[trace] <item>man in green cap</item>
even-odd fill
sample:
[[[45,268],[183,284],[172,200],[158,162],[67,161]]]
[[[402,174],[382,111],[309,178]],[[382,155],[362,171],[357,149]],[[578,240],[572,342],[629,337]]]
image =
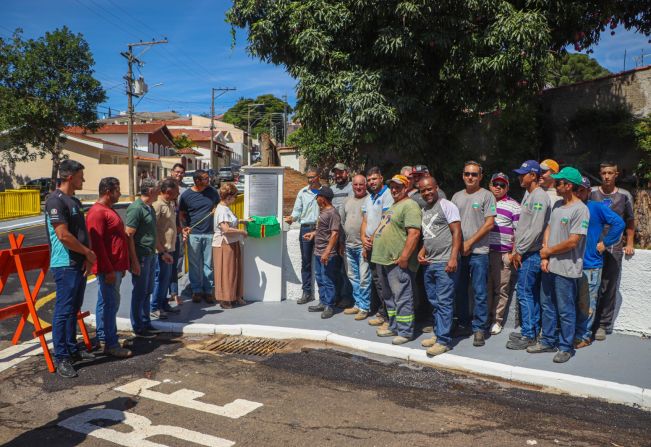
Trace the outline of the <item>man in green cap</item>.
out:
[[[556,191],[563,199],[554,205],[543,239],[543,247],[540,251],[542,276],[542,283],[540,300],[542,311],[542,335],[538,343],[527,348],[528,353],[557,352],[552,360],[557,363],[563,363],[569,360],[574,352],[574,341],[576,325],[576,302],[579,282],[583,269],[583,259],[589,222],[589,209],[575,193],[582,184],[582,177],[579,171],[572,167],[565,167],[558,173],[552,175],[556,182]],[[560,325],[560,338],[558,329]]]

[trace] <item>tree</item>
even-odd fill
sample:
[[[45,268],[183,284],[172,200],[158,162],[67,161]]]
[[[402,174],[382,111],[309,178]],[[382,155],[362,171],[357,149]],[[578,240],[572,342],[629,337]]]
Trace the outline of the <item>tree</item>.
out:
[[[547,84],[554,87],[565,85],[573,84],[578,82],[596,79],[611,74],[611,72],[599,64],[595,59],[583,54],[573,54],[567,53],[559,57],[551,59],[548,68],[546,80]]]
[[[196,145],[196,144],[187,134],[183,133],[173,138],[173,142],[176,149],[180,149],[197,146]]]
[[[248,98],[240,98],[235,105],[224,114],[223,121],[235,125],[241,129],[247,130],[249,117],[250,117],[252,138],[264,132],[270,133],[272,137],[279,141],[284,141],[284,123],[282,114],[292,112],[292,108],[284,101],[271,94],[265,94],[259,96],[254,99]],[[264,104],[261,106],[251,106],[254,104]]]
[[[571,43],[580,51],[597,42],[605,28],[621,25],[627,29],[633,28],[648,34],[651,30],[651,0],[572,1],[528,0],[441,1],[415,0],[235,0],[226,17],[234,28],[246,29],[248,36],[248,53],[265,61],[283,66],[298,82],[296,116],[306,129],[324,140],[330,131],[349,139],[356,147],[430,157],[455,149],[459,128],[470,119],[478,119],[481,113],[505,108],[537,93],[544,87],[546,68],[550,54],[561,52]]]
[[[93,131],[98,128],[96,109],[107,97],[101,85],[93,76],[94,61],[88,45],[81,34],[74,34],[66,27],[54,30],[37,39],[22,40],[22,30],[16,30],[11,41],[0,40],[0,131],[5,135],[0,148],[3,160],[10,162],[31,160],[50,154],[52,158],[52,177],[54,186],[62,153],[63,131],[66,126],[79,126]]]

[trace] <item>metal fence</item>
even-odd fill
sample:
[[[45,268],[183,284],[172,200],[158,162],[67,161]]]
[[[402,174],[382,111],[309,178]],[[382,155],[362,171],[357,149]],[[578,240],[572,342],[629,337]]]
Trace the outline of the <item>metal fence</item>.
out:
[[[0,193],[0,219],[7,219],[41,214],[40,190],[25,189],[23,190],[7,190]]]
[[[232,211],[237,217],[238,219],[242,220],[244,217],[244,195],[240,193],[232,205],[230,207]]]

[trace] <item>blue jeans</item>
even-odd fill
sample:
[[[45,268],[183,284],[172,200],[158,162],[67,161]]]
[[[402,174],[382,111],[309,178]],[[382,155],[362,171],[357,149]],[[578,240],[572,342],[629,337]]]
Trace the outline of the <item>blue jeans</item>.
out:
[[[156,261],[156,254],[140,257],[140,274],[136,276],[132,274],[132,289],[130,318],[133,331],[137,333],[145,330],[151,327],[150,312],[150,298],[153,291],[154,280]]]
[[[570,278],[552,273],[543,273],[540,299],[542,311],[542,332],[541,343],[548,346],[557,347],[562,351],[573,353],[576,324],[576,300],[578,289],[578,278]],[[560,338],[557,330],[560,325]]]
[[[521,330],[521,334],[531,339],[536,338],[540,330],[540,320],[541,316],[540,311],[541,266],[541,259],[538,251],[525,253],[522,257],[522,264],[518,272],[518,278],[516,287],[517,293],[517,298],[520,308]]]
[[[301,225],[299,233],[299,239],[301,255],[301,269],[302,289],[304,293],[312,294],[312,262],[314,247],[314,240],[306,241],[303,237],[305,234],[314,230],[314,225]]]
[[[212,243],[213,233],[209,234],[190,234],[188,240],[189,279],[191,287],[193,293],[213,294],[214,279],[213,274],[212,249]]]
[[[155,275],[152,299],[151,300],[151,311],[164,310],[170,307],[167,301],[167,294],[172,276],[173,264],[166,263],[162,258],[162,254],[158,254],[156,258]]]
[[[319,299],[322,304],[329,307],[333,307],[336,300],[336,291],[337,277],[340,273],[341,267],[341,257],[337,254],[329,258],[328,264],[324,265],[321,263],[320,256],[314,255],[315,274],[319,292]]]
[[[369,262],[362,257],[362,247],[346,247],[346,255],[348,267],[348,277],[352,285],[354,302],[356,307],[362,311],[369,312],[370,308],[371,292],[371,286],[372,280]]]
[[[575,338],[587,341],[592,340],[592,329],[595,318],[602,273],[602,268],[597,268],[593,269],[583,269],[583,276],[580,281],[579,298],[577,302],[577,318]]]
[[[76,339],[76,335],[77,315],[82,306],[84,294],[86,286],[86,279],[80,267],[53,267],[51,269],[56,285],[56,294],[53,317],[52,332],[55,360],[58,362],[68,358],[78,351]]]
[[[173,259],[172,268],[169,287],[169,291],[170,295],[178,295],[178,283],[179,261],[181,258],[181,244],[180,240],[181,236],[178,236],[176,242],[175,250],[173,254]]]
[[[97,275],[99,287],[98,290],[98,297],[96,307],[96,336],[98,340],[104,342],[106,346],[111,348],[119,345],[118,344],[116,321],[117,314],[120,303],[120,288],[123,275],[121,272],[115,272],[115,280],[114,284],[107,284],[105,278],[105,274],[101,273]]]
[[[459,260],[456,287],[455,308],[458,319],[458,324],[462,326],[468,326],[470,323],[470,315],[468,289],[469,281],[472,285],[474,294],[474,309],[472,323],[472,332],[485,331],[488,320],[488,299],[487,294],[488,280],[489,258],[489,254],[472,254],[468,256],[462,256]]]
[[[424,284],[427,297],[433,308],[433,318],[435,325],[435,332],[438,344],[450,346],[451,341],[451,333],[453,320],[455,293],[456,272],[449,273],[445,271],[448,262],[436,262],[424,266]]]

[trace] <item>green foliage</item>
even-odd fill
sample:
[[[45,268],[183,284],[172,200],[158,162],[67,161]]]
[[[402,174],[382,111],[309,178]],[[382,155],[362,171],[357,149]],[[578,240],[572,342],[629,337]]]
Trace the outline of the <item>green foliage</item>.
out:
[[[548,85],[555,87],[572,84],[583,81],[592,80],[612,73],[600,65],[595,59],[583,54],[572,54],[566,53],[560,57],[551,59],[548,68],[546,80]]]
[[[63,129],[67,126],[79,126],[89,129],[96,129],[96,107],[107,98],[101,84],[93,76],[94,61],[88,45],[81,34],[74,35],[66,26],[47,33],[42,38],[23,40],[21,30],[16,31],[11,41],[0,40],[0,130],[5,134],[1,148],[2,158],[8,161],[27,160],[52,154],[55,169],[60,155]],[[36,150],[28,151],[28,144]]]
[[[353,145],[351,141],[335,129],[327,130],[324,136],[309,129],[301,128],[289,135],[287,143],[290,146],[295,146],[299,148],[300,152],[306,159],[310,166],[331,166],[338,162],[343,162],[350,166],[357,166],[360,164],[359,153]]]
[[[278,141],[283,141],[283,137],[284,127],[282,114],[286,111],[288,114],[292,112],[292,108],[284,101],[271,94],[265,94],[259,96],[254,99],[248,98],[240,98],[237,103],[224,114],[223,121],[233,124],[241,129],[246,130],[250,119],[251,127],[251,134],[253,138],[265,132],[269,134]],[[253,104],[264,104],[261,106],[253,106]]]
[[[173,138],[174,147],[177,149],[181,149],[190,147],[195,147],[196,143],[190,138],[189,138],[187,134],[181,134]]]
[[[648,116],[636,121],[633,125],[633,129],[638,149],[642,152],[640,160],[636,170],[639,177],[648,180],[646,181],[651,181],[651,116]]]

